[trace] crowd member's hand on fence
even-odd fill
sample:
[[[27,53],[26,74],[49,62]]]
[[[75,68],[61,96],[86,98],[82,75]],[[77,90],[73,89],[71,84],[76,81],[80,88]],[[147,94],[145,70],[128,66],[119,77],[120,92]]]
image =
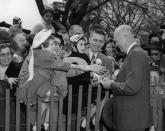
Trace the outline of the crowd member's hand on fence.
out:
[[[10,77],[9,79],[8,77],[8,84],[9,82],[11,89],[12,87],[12,85],[17,83],[18,82],[18,78],[14,78]]]
[[[104,88],[109,89],[111,88],[111,84],[115,81],[112,79],[105,78],[101,83],[102,84]]]

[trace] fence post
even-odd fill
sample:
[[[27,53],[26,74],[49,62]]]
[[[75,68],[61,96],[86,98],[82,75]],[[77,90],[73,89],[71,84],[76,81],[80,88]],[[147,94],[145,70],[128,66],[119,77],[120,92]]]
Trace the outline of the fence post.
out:
[[[36,120],[37,131],[41,131],[41,101],[39,96],[37,96],[37,101],[38,99],[37,106],[37,122]]]
[[[58,127],[58,131],[61,131],[63,126],[62,127],[63,123],[63,97],[60,97],[59,104],[59,114]]]
[[[10,89],[6,89],[6,104],[5,102],[6,107],[5,118],[5,131],[9,131],[10,121],[9,117],[10,119]]]
[[[27,116],[26,123],[26,131],[30,131],[30,90],[28,89],[25,91],[27,92],[26,96],[27,94],[27,98],[26,102],[27,108],[26,107],[27,110],[26,115],[27,113],[26,118]]]
[[[99,119],[100,107],[100,103],[101,91],[101,87],[102,86],[98,85],[97,92],[97,96],[96,109],[95,123],[95,131],[98,131],[99,125]]]
[[[18,97],[18,92],[17,94],[18,91],[16,91],[16,131],[20,131],[20,103]],[[18,88],[16,89],[18,90]]]
[[[90,109],[91,102],[92,90],[92,86],[90,83],[88,90],[88,94],[87,107],[87,118],[86,127],[86,131],[89,131],[90,119],[90,115],[91,107]]]
[[[72,112],[72,85],[69,85],[69,89],[67,90],[69,90],[68,95],[68,107],[67,120],[67,131],[71,131],[71,124],[72,118],[71,120]]]
[[[108,89],[105,93],[105,102],[110,98],[109,95],[110,95]],[[103,126],[103,131],[108,131],[106,127],[105,127],[103,123],[102,128]]]
[[[57,131],[57,125],[58,111],[58,104],[59,100],[58,99],[60,98],[55,98],[54,95],[55,91],[54,93],[54,90],[51,89],[50,105],[50,131]]]
[[[83,87],[81,84],[79,87],[78,102],[78,107],[77,118],[77,122],[76,131],[80,131],[80,123],[81,115],[82,101],[82,99]]]

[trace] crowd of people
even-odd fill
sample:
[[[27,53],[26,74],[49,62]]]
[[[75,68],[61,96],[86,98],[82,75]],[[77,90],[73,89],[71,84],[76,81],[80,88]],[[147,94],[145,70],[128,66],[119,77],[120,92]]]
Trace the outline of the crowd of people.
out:
[[[10,89],[11,93],[10,112],[10,125],[15,125],[15,117],[16,95],[21,104],[21,123],[26,124],[26,101],[28,96],[32,110],[31,121],[31,129],[35,131],[37,130],[36,121],[36,116],[37,112],[36,108],[37,102],[37,98],[40,97],[41,101],[41,116],[44,117],[42,124],[45,131],[49,130],[50,102],[50,96],[57,98],[63,97],[64,101],[63,114],[66,115],[68,107],[68,85],[72,85],[73,90],[72,97],[72,116],[74,117],[77,112],[78,106],[78,90],[80,85],[83,86],[82,103],[82,112],[87,106],[88,84],[100,84],[104,91],[109,89],[111,93],[109,101],[105,101],[104,96],[101,97],[101,110],[99,119],[104,123],[108,130],[121,131],[143,131],[155,129],[155,124],[153,121],[152,107],[150,100],[150,61],[148,55],[156,53],[153,51],[159,51],[161,64],[156,65],[157,59],[151,63],[159,68],[160,66],[161,76],[164,76],[164,72],[163,51],[156,47],[143,47],[144,44],[141,38],[136,36],[136,35],[132,28],[128,25],[121,25],[114,30],[113,38],[105,40],[106,33],[105,32],[101,25],[93,25],[89,28],[88,37],[84,32],[80,25],[72,25],[68,31],[63,26],[58,30],[55,29],[52,24],[53,18],[53,11],[49,9],[45,9],[42,14],[43,22],[36,25],[29,33],[21,27],[22,22],[20,18],[13,18],[13,24],[8,30],[0,29],[0,98],[5,98],[5,89]],[[90,117],[93,125],[96,123],[94,121],[96,112],[96,96],[97,88],[92,89],[92,97]],[[4,131],[5,119],[5,108],[0,108],[0,113],[2,117],[0,120],[0,130]],[[81,130],[85,130],[86,118],[84,114],[82,121]],[[55,107],[53,107],[53,112],[58,113],[58,101],[55,101]],[[5,107],[5,102],[0,99],[0,106]],[[72,131],[76,130],[76,125],[73,121]],[[21,126],[21,130],[25,130],[25,126]],[[153,72],[154,78],[154,82],[157,77]],[[9,130],[15,131],[13,127]],[[147,48],[145,52],[143,48]]]

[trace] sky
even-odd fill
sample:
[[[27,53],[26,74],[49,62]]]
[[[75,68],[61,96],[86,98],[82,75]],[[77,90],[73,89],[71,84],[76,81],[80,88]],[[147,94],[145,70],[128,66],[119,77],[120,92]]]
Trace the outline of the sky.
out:
[[[5,21],[10,24],[12,24],[12,21],[13,17],[17,17],[16,16],[21,18],[22,20],[22,27],[26,29],[32,29],[33,26],[42,21],[41,17],[39,13],[36,5],[35,0],[0,0],[0,22]],[[54,0],[46,0],[44,1],[48,4]],[[56,0],[58,1],[60,0]]]

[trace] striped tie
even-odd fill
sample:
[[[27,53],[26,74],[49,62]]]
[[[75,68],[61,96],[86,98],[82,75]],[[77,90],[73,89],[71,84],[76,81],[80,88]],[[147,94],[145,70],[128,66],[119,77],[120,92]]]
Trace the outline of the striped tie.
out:
[[[96,64],[96,61],[95,54],[92,54],[91,60],[91,64]]]

